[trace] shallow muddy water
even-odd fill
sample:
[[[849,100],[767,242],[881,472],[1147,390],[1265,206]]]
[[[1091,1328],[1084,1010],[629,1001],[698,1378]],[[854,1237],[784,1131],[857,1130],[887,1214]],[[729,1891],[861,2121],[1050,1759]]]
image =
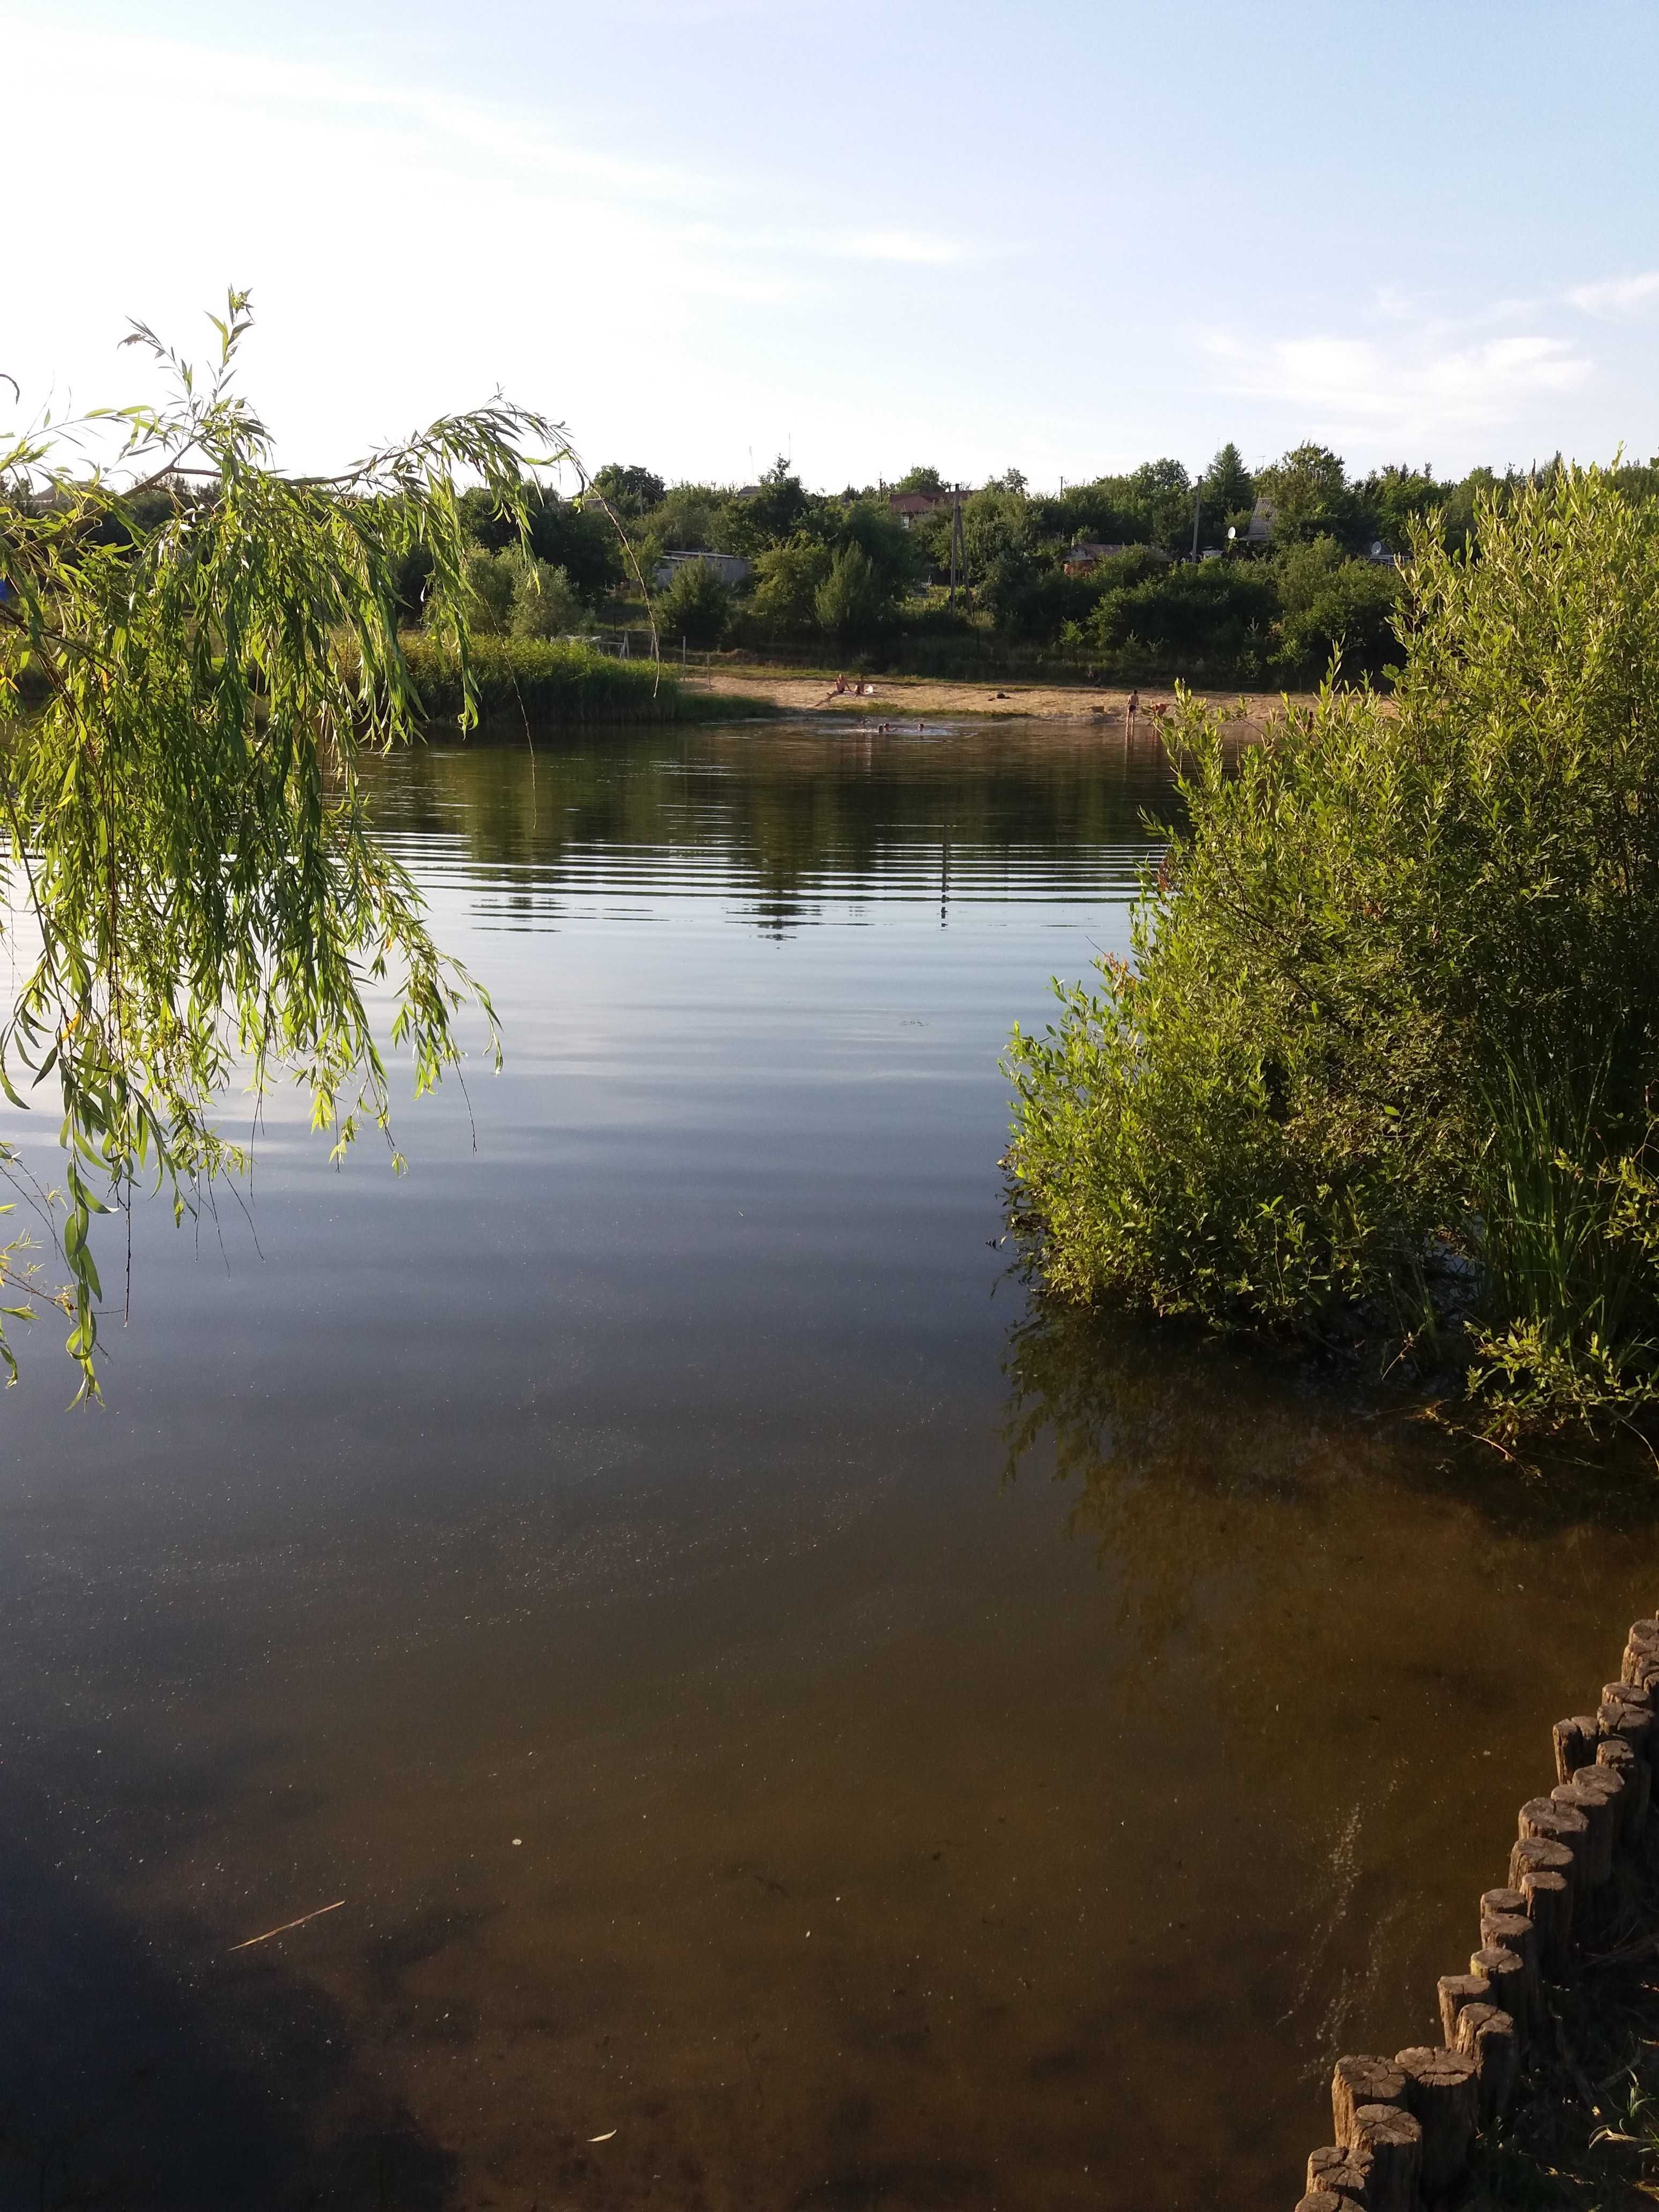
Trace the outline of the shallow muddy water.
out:
[[[1035,1321],[999,1243],[1007,1030],[1048,1018],[1048,981],[1121,949],[1159,764],[1085,726],[1000,725],[884,738],[818,724],[433,747],[376,775],[380,818],[502,1017],[508,1062],[401,1114],[410,1175],[394,1180],[369,1144],[337,1175],[281,1103],[260,1133],[252,1207],[185,1231],[137,1221],[131,1323],[112,1319],[105,1411],[66,1414],[70,1374],[43,1323],[0,1414],[0,2206],[466,2208],[885,2212],[1286,2206],[1329,2119],[1319,2073],[1336,2048],[1391,2048],[1429,2033],[1435,1975],[1463,1965],[1479,1891],[1502,1877],[1516,1805],[1546,1781],[1550,1720],[1584,1706],[1659,1579],[1646,1492],[1578,1498],[1457,1455],[1304,1374],[1120,1324]]]

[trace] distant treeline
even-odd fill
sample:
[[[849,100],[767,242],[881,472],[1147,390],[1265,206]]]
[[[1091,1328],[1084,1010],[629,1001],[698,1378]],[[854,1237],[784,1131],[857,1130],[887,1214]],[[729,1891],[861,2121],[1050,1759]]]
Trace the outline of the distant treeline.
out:
[[[1253,474],[1230,442],[1197,479],[1172,459],[1048,494],[1032,490],[1017,470],[963,495],[957,610],[941,604],[951,560],[951,501],[903,520],[890,505],[895,494],[945,492],[942,472],[918,466],[896,483],[813,495],[781,459],[757,484],[737,491],[664,480],[642,466],[607,466],[594,479],[649,564],[667,550],[701,550],[741,556],[753,565],[749,586],[732,592],[695,568],[676,576],[663,629],[704,645],[724,641],[754,649],[817,644],[838,650],[947,659],[950,638],[1048,653],[1103,676],[1182,675],[1215,683],[1296,683],[1318,676],[1340,649],[1346,673],[1380,675],[1399,653],[1391,623],[1413,524],[1421,521],[1452,548],[1468,541],[1479,494],[1534,480],[1480,468],[1456,483],[1405,465],[1352,477],[1339,454],[1308,443]],[[1617,473],[1621,488],[1643,498],[1659,494],[1659,463]]]
[[[599,633],[641,617],[640,585],[672,551],[739,556],[750,574],[733,586],[708,564],[681,562],[653,608],[667,650],[688,645],[950,671],[1001,653],[1126,680],[1180,675],[1207,684],[1296,684],[1317,678],[1338,652],[1346,675],[1381,677],[1399,655],[1393,623],[1401,585],[1397,564],[1419,525],[1454,550],[1470,539],[1477,497],[1549,477],[1561,464],[1524,473],[1478,469],[1455,483],[1404,465],[1353,477],[1329,448],[1305,443],[1253,474],[1230,442],[1197,479],[1172,459],[1049,493],[1033,491],[1017,470],[961,494],[956,605],[947,605],[954,504],[940,471],[919,466],[895,483],[811,493],[781,458],[754,486],[671,483],[643,465],[609,465],[582,498],[540,490],[532,499],[527,548],[481,490],[463,496],[479,630],[544,640]],[[1642,501],[1659,496],[1659,461],[1612,472],[1620,490]],[[398,580],[408,623],[421,623],[426,577],[417,552]],[[892,501],[905,492],[939,495],[932,510],[901,514]],[[182,493],[165,485],[146,495],[163,507]]]

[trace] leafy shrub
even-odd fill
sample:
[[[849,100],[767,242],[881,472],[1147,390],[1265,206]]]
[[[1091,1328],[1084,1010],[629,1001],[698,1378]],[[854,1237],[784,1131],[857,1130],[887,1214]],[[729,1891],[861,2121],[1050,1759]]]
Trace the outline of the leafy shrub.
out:
[[[526,715],[544,723],[648,722],[730,719],[757,710],[759,703],[731,696],[683,690],[674,674],[647,661],[617,659],[579,641],[496,637],[474,640],[470,665],[482,714]],[[405,637],[403,647],[428,719],[459,714],[463,696],[459,665],[453,650],[428,635]]]
[[[514,550],[494,552],[480,548],[468,552],[464,568],[472,629],[479,635],[501,635],[507,630],[521,564]]]
[[[465,557],[465,574],[473,629],[478,635],[548,638],[568,633],[587,619],[587,611],[566,570],[551,566],[514,545],[494,551],[475,547]]]
[[[858,544],[848,544],[836,555],[828,574],[814,595],[814,608],[818,623],[828,635],[842,644],[868,637],[881,623],[890,605],[890,594],[884,586],[871,556]]]
[[[1395,655],[1393,621],[1400,599],[1399,571],[1392,565],[1345,556],[1334,538],[1325,535],[1287,548],[1271,565],[1280,609],[1276,665],[1287,677],[1322,669],[1339,654],[1346,674],[1378,676]]]
[[[754,615],[769,627],[785,630],[807,631],[816,621],[816,594],[828,575],[834,557],[830,547],[822,542],[799,536],[787,544],[762,553],[755,562],[756,585],[752,602]]]
[[[565,568],[552,566],[532,556],[520,564],[513,588],[509,629],[514,637],[550,638],[568,635],[588,621],[588,611]]]
[[[698,647],[712,647],[720,642],[729,625],[732,595],[714,568],[703,561],[695,559],[678,563],[668,586],[657,602],[657,617],[661,635],[669,639],[684,638]]]
[[[1015,1035],[1009,1061],[1020,1093],[1009,1164],[1035,1261],[1062,1297],[1117,1297],[1156,1312],[1377,1347],[1408,1341],[1461,1346],[1477,1415],[1497,1435],[1635,1418],[1659,1398],[1659,1146],[1650,1110],[1659,1048],[1659,513],[1627,503],[1601,471],[1570,471],[1477,510],[1478,552],[1452,555],[1424,530],[1415,535],[1397,702],[1329,686],[1228,772],[1219,720],[1184,700],[1172,739],[1188,818],[1136,912],[1133,965],[1102,962],[1097,986],[1061,991],[1061,1018],[1042,1038]]]
[[[1263,643],[1279,605],[1273,571],[1268,565],[1238,560],[1170,565],[1137,550],[1100,564],[1106,574],[1104,589],[1083,633],[1092,646],[1108,654],[1135,640],[1155,659],[1204,658],[1217,665],[1233,665],[1259,636]]]

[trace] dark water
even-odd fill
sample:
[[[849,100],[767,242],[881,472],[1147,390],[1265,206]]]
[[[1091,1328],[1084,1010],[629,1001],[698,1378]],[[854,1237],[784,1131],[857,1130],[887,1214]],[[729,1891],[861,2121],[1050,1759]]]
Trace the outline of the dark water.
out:
[[[1591,1499],[1460,1457],[1292,1370],[1117,1326],[1034,1322],[996,1242],[1009,1025],[1046,1019],[1048,979],[1121,949],[1157,764],[1085,729],[1003,726],[884,741],[815,726],[430,750],[387,769],[381,815],[503,1017],[509,1065],[403,1115],[407,1179],[363,1150],[337,1176],[282,1104],[260,1137],[251,1229],[233,1206],[195,1233],[138,1222],[131,1326],[112,1328],[106,1412],[75,1416],[45,1327],[0,1417],[0,2204],[173,2207],[1066,2209],[1285,2206],[1328,2120],[1317,2073],[1335,2047],[1391,2048],[1428,2032],[1434,1976],[1464,1963],[1478,1891],[1502,1876],[1516,1804],[1546,1780],[1548,1723],[1605,1679],[1627,1620],[1659,1596],[1646,1492]],[[340,1899],[339,1909],[249,1950],[231,1946]]]

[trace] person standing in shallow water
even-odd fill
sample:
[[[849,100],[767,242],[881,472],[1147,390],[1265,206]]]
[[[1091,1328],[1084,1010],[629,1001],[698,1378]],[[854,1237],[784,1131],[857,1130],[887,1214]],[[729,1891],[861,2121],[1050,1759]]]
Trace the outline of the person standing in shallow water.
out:
[[[1132,729],[1134,718],[1139,710],[1139,703],[1138,690],[1132,690],[1126,704],[1126,729]]]

